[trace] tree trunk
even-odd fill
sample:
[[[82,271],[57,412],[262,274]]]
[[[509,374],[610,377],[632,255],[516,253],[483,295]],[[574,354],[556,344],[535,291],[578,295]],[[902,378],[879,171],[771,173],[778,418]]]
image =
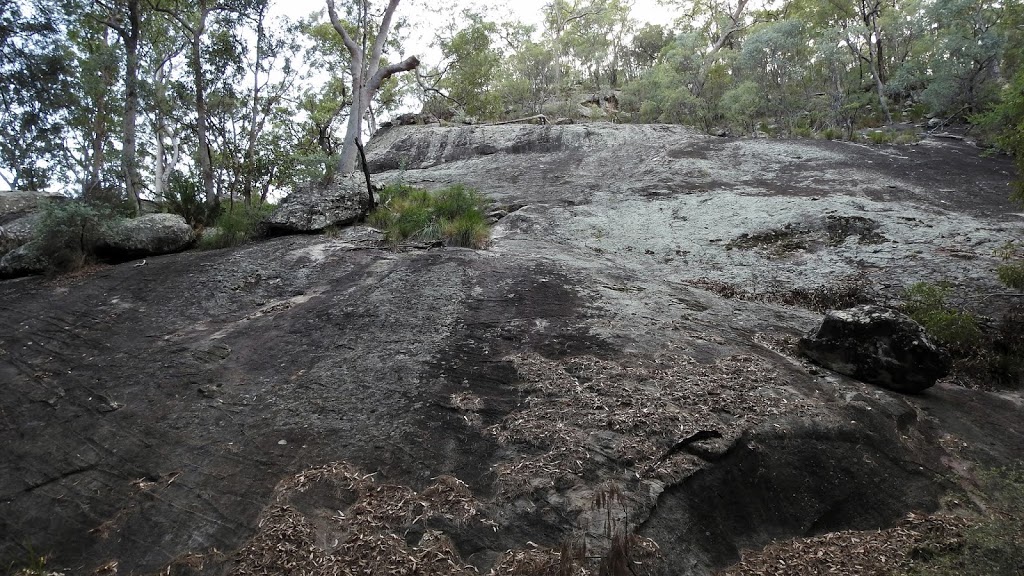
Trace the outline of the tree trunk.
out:
[[[250,122],[246,149],[243,161],[244,171],[243,175],[244,183],[242,194],[246,206],[251,206],[253,193],[255,188],[256,168],[255,151],[260,130],[258,126],[259,117],[260,72],[263,53],[265,31],[264,27],[265,11],[268,4],[263,4],[258,15],[257,26],[255,64],[253,82],[253,89],[250,113]]]
[[[326,0],[332,24],[342,39],[351,56],[352,92],[353,101],[351,106],[346,133],[338,165],[341,176],[354,172],[357,153],[357,141],[360,137],[362,128],[362,119],[368,109],[373,96],[385,80],[398,73],[412,70],[419,66],[419,61],[414,55],[401,62],[380,68],[380,61],[394,13],[401,0],[390,0],[383,17],[368,59],[364,50],[350,36],[338,17],[333,0]]]
[[[141,32],[140,0],[129,0],[128,5],[129,27],[120,31],[125,47],[126,54],[125,75],[125,109],[123,121],[123,166],[126,196],[134,201],[136,215],[141,212],[141,179],[137,162],[137,117],[139,105],[138,77],[139,73],[139,47]]]
[[[195,97],[195,107],[197,118],[198,160],[200,166],[207,210],[212,210],[217,205],[218,197],[215,189],[208,131],[208,114],[205,93],[205,77],[202,65],[201,42],[210,10],[204,1],[200,9],[199,19],[192,30],[191,45],[191,55],[193,70]]]
[[[741,21],[744,12],[749,0],[739,0],[734,10],[729,15],[731,23],[728,29],[724,30],[705,56],[696,81],[694,96],[700,96],[703,92],[704,86],[706,82],[714,56],[726,46],[733,34],[742,30],[745,28]]]

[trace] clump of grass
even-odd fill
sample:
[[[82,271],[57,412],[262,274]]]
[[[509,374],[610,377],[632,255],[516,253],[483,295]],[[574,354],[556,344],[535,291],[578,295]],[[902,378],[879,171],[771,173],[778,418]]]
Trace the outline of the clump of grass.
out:
[[[246,242],[257,236],[261,223],[273,210],[275,206],[269,203],[247,206],[241,203],[237,203],[223,208],[213,227],[208,229],[199,242],[199,248],[206,250],[237,246]]]
[[[830,126],[826,128],[820,132],[820,137],[824,139],[831,140],[843,140],[843,132],[840,128]]]
[[[490,238],[490,229],[485,216],[486,201],[476,192],[460,185],[453,186],[434,193],[402,184],[390,186],[381,192],[380,206],[367,217],[369,224],[384,231],[386,240],[393,245],[406,241],[442,241],[449,246],[482,248]]]
[[[953,309],[946,304],[952,288],[946,283],[936,284],[921,282],[913,285],[906,290],[904,307],[907,314],[925,328],[926,332],[941,344],[957,351],[966,352],[975,350],[982,344],[982,334],[976,318],[966,311]]]

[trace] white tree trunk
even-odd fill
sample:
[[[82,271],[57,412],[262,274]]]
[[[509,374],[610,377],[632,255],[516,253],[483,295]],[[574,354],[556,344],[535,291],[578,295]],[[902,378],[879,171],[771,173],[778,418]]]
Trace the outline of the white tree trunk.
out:
[[[362,48],[353,40],[344,27],[336,12],[334,0],[327,0],[327,5],[332,25],[341,37],[352,58],[350,67],[352,76],[352,103],[339,163],[339,171],[343,176],[355,171],[357,151],[356,140],[361,137],[363,118],[374,95],[385,80],[398,73],[412,70],[418,67],[419,61],[414,55],[398,63],[381,68],[380,62],[394,13],[401,0],[390,0],[384,14],[368,59]]]

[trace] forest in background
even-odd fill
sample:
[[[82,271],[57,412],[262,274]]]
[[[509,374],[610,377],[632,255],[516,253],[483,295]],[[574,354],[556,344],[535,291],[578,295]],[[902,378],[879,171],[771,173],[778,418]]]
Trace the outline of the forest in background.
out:
[[[501,121],[535,115],[620,122],[677,123],[720,134],[851,139],[864,128],[924,122],[965,126],[982,144],[1024,157],[1024,5],[1018,0],[796,0],[765,2],[742,0],[666,0],[666,9],[682,16],[663,25],[638,22],[626,0],[553,0],[544,6],[541,26],[491,18],[486,10],[460,12],[434,32],[434,60],[409,58],[405,31],[420,18],[412,7],[361,0],[340,0],[333,20],[325,10],[298,18],[271,17],[271,0],[15,0],[0,8],[0,175],[10,189],[36,190],[56,187],[83,199],[138,209],[140,198],[156,199],[197,221],[213,218],[221,205],[262,203],[274,192],[352,169],[338,161],[351,137],[351,110],[356,109],[358,135],[372,134],[382,122],[413,103],[427,115],[456,124]],[[382,69],[391,69],[363,105],[353,106],[370,77],[378,34]]]

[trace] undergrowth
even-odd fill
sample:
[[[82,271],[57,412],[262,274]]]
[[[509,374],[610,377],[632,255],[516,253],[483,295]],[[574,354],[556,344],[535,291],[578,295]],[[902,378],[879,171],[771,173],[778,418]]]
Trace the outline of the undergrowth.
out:
[[[941,344],[954,351],[971,352],[981,345],[982,335],[977,320],[968,312],[950,307],[947,302],[952,290],[948,283],[936,283],[919,282],[906,289],[904,308],[907,314],[925,328],[926,332]]]
[[[950,576],[969,575],[988,576],[1017,575],[1024,566],[1024,467],[1004,468],[983,471],[978,474],[978,484],[984,495],[987,511],[986,516],[965,528],[959,538],[949,540],[927,539],[914,548],[911,555],[912,561],[902,574],[909,576]]]
[[[998,323],[990,322],[983,324],[970,312],[954,307],[948,302],[953,288],[947,283],[922,283],[911,285],[905,292],[903,309],[912,318],[924,327],[926,333],[949,352],[953,360],[953,374],[955,382],[968,387],[993,388],[1019,388],[1024,382],[1024,307],[1016,306],[1005,312]]]
[[[40,220],[34,234],[34,239],[38,244],[39,253],[46,259],[48,274],[60,274],[72,272],[85,266],[94,260],[94,249],[103,225],[114,218],[112,213],[103,208],[76,201],[69,201],[59,202],[46,202],[42,207]]]
[[[388,186],[380,195],[380,204],[368,217],[369,224],[384,231],[385,239],[393,245],[406,241],[441,241],[450,246],[478,248],[485,246],[490,237],[490,228],[485,215],[486,201],[479,193],[459,185],[453,186],[433,193],[402,184]]]
[[[206,230],[199,242],[199,248],[207,250],[237,246],[246,242],[257,236],[261,223],[273,210],[276,206],[269,203],[265,203],[249,206],[239,203],[223,208],[213,227]]]

